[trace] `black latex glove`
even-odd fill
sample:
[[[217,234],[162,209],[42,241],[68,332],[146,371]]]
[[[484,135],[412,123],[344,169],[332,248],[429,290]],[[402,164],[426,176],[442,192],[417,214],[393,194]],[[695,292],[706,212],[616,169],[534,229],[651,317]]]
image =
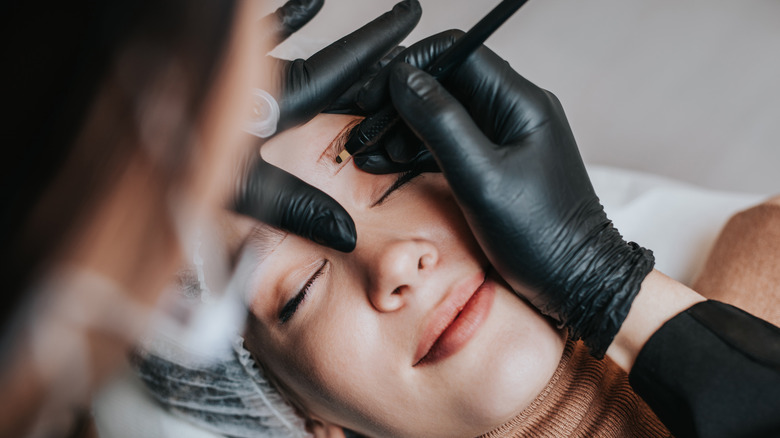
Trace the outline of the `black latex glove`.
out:
[[[423,142],[403,123],[398,123],[374,145],[353,157],[355,164],[364,171],[377,174],[395,173],[413,169],[424,172],[439,170],[435,161]],[[389,84],[388,79],[395,65],[402,62],[424,69],[459,38],[462,32],[453,30],[440,33],[424,39],[403,50],[384,67],[361,86],[356,96],[356,104],[363,115],[370,115],[390,103]]]
[[[277,130],[281,131],[308,121],[321,112],[348,112],[354,100],[352,96],[356,91],[353,85],[368,73],[410,33],[421,17],[421,9],[418,0],[406,0],[395,5],[393,9],[354,32],[338,40],[305,60],[301,59],[290,61],[269,57],[270,61],[278,64],[274,70],[279,72],[277,99],[281,112]],[[276,22],[285,23],[277,34],[280,42],[310,20],[321,7],[324,0],[299,0],[288,2],[274,13]]]
[[[593,189],[561,105],[555,96],[524,79],[497,55],[483,47],[474,54],[441,85],[424,72],[404,63],[395,66],[389,82],[392,99],[405,121],[430,149],[450,184],[472,230],[495,268],[513,288],[544,313],[550,315],[567,327],[574,338],[582,338],[595,356],[601,357],[619,329],[644,278],[652,269],[654,262],[652,252],[624,240],[608,219]]]
[[[396,47],[418,22],[421,14],[419,3],[415,0],[406,0],[396,5],[392,10],[320,51],[306,60],[284,61],[275,59],[280,82],[277,95],[281,113],[277,131],[307,122],[325,109],[340,110],[339,105],[346,106],[353,105],[355,89],[352,85],[372,72],[378,62]],[[263,161],[258,155],[242,166],[234,208],[238,212],[342,251],[351,251],[355,247],[356,233],[353,221],[342,207],[332,198],[294,176]],[[289,1],[269,17],[264,18],[261,23],[271,29],[272,37],[279,43],[308,21],[322,7],[322,0]]]

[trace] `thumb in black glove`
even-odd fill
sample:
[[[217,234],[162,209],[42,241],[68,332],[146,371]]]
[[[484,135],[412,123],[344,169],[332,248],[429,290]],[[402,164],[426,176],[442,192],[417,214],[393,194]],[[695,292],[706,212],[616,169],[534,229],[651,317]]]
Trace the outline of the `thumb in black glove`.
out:
[[[512,287],[544,313],[552,316],[569,329],[575,339],[582,337],[595,356],[601,358],[619,329],[644,278],[652,269],[654,261],[651,252],[624,240],[607,218],[591,184],[561,105],[555,96],[524,79],[494,53],[483,47],[474,54],[442,85],[422,71],[402,62],[395,67],[390,82],[391,98],[404,119],[431,151],[450,184],[471,228],[493,265]]]

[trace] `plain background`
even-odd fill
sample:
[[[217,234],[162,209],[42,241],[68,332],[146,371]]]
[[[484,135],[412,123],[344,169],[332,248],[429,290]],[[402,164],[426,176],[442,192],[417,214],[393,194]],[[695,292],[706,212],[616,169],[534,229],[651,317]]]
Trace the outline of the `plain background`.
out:
[[[703,0],[530,0],[486,43],[525,77],[556,94],[563,104],[586,162],[654,173],[719,190],[771,193],[780,193],[780,43],[780,0],[707,1]],[[321,44],[338,39],[393,6],[393,0],[328,0],[318,16],[285,44],[302,46],[315,40]],[[420,0],[423,8],[422,21],[406,41],[406,45],[436,32],[452,28],[469,29],[499,1],[451,0]]]

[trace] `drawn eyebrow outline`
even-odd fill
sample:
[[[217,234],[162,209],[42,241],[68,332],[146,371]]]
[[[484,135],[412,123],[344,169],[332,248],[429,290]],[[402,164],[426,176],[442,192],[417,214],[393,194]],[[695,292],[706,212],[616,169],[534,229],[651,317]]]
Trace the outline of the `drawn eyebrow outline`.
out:
[[[344,149],[345,145],[351,134],[353,129],[362,121],[362,117],[348,122],[324,150],[317,160],[317,163],[328,167],[328,168],[333,170],[333,175],[336,175],[351,159],[351,157],[345,160],[341,163],[336,163],[336,158]]]

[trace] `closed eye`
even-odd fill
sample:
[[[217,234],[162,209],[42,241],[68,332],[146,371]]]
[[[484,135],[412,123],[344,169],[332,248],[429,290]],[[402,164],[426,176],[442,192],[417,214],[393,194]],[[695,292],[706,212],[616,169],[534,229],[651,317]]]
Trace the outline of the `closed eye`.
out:
[[[404,172],[400,174],[393,184],[386,190],[380,198],[371,205],[371,207],[379,206],[395,191],[421,174],[422,172],[416,169],[412,169]]]
[[[320,266],[308,280],[295,296],[286,303],[281,310],[278,317],[280,324],[284,324],[292,318],[302,302],[303,302],[318,279],[323,274],[328,263],[328,259],[325,259]]]

